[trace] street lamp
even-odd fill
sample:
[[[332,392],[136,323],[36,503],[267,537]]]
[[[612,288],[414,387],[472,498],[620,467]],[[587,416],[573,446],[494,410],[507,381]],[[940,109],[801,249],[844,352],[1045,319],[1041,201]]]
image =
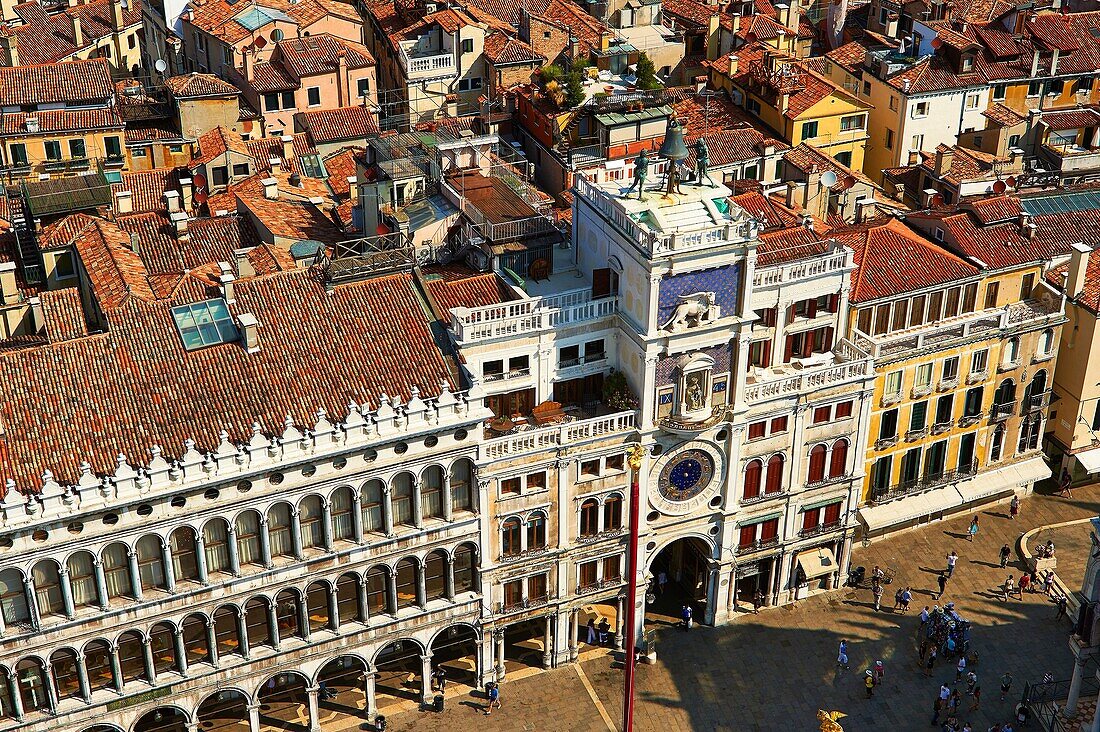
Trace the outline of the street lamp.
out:
[[[632,446],[627,455],[627,460],[631,470],[631,486],[629,510],[628,581],[627,590],[626,641],[623,732],[633,732],[634,692],[636,657],[636,608],[638,560],[640,495],[639,482],[640,471],[647,451],[641,444]]]

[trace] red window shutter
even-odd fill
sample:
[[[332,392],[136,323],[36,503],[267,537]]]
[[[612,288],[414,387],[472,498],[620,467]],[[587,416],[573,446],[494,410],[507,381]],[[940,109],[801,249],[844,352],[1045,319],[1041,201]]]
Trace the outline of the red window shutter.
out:
[[[824,524],[831,524],[839,521],[841,505],[842,505],[841,501],[827,505],[825,508],[824,515]]]
[[[795,307],[793,304],[787,308],[786,315],[786,322],[789,323],[793,322],[795,318]]]
[[[760,493],[761,475],[761,464],[759,460],[753,460],[746,466],[743,496],[745,500],[757,497]]]
[[[745,526],[740,527],[739,544],[740,547],[747,547],[752,545],[755,541],[756,529],[756,524]]]
[[[846,468],[848,445],[847,441],[843,440],[838,440],[833,446],[829,475],[832,478],[839,477],[845,474]]]
[[[817,313],[817,302],[816,298],[812,298],[807,301],[807,317],[812,319],[816,317]]]
[[[762,350],[762,355],[761,359],[763,367],[771,367],[771,359],[772,341],[769,340],[764,342]]]
[[[761,523],[761,540],[765,541],[776,537],[778,533],[779,518],[774,518]]]
[[[829,296],[829,312],[834,313],[838,312],[839,300],[839,294],[833,294]]]
[[[822,350],[824,352],[831,350],[833,346],[834,336],[834,327],[828,327],[824,329],[824,340]]]
[[[815,528],[819,525],[819,519],[820,511],[819,507],[814,509],[806,510],[803,514],[803,524],[802,526],[803,530],[809,530]]]
[[[825,475],[826,458],[827,448],[823,445],[818,445],[811,449],[808,476],[808,482],[815,482],[823,480]]]
[[[784,362],[791,360],[794,343],[794,335],[788,335],[785,339],[785,345]]]
[[[766,493],[772,493],[779,492],[782,487],[783,457],[776,455],[768,460],[765,490]]]

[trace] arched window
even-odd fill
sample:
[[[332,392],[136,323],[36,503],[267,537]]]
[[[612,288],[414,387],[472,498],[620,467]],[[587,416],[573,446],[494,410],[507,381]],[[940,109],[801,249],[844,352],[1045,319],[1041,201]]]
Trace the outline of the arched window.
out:
[[[371,480],[362,488],[361,505],[363,532],[369,532],[384,533],[383,496],[383,483],[379,480]]]
[[[1015,401],[1015,385],[1012,379],[1006,379],[999,384],[994,397],[994,405],[1012,405]]]
[[[1017,337],[1012,337],[1005,341],[1002,363],[1006,364],[1012,364],[1017,362],[1019,358],[1020,342]]]
[[[783,488],[783,479],[784,459],[781,454],[777,454],[768,459],[765,483],[765,493],[769,494],[781,492]]]
[[[154,535],[147,535],[138,540],[136,547],[140,583],[143,590],[160,589],[166,589],[163,561],[161,537]]]
[[[585,537],[595,536],[599,531],[598,518],[599,520],[599,505],[596,499],[590,498],[581,503],[580,514],[580,536]]]
[[[69,649],[61,649],[54,652],[50,658],[51,671],[58,694],[60,700],[75,698],[81,695],[76,653]]]
[[[172,558],[174,574],[177,581],[198,581],[199,579],[196,555],[196,537],[195,532],[191,527],[183,526],[174,530],[170,536],[170,547]]]
[[[120,636],[118,640],[118,655],[123,684],[146,678],[144,659],[144,645],[141,635],[135,631],[129,631]]]
[[[471,480],[472,474],[472,463],[467,459],[458,459],[450,468],[450,489],[453,512],[473,511],[472,484]]]
[[[1047,389],[1047,374],[1046,370],[1039,370],[1034,375],[1028,387],[1028,391],[1031,401],[1027,406],[1031,408],[1040,408],[1042,405],[1039,401],[1045,393]]]
[[[830,460],[829,475],[830,478],[838,478],[847,474],[847,460],[849,445],[847,439],[839,439],[832,445],[832,452]]]
[[[111,661],[111,653],[108,644],[100,639],[88,643],[84,649],[85,668],[87,672],[90,690],[94,691],[114,688],[114,680]]]
[[[172,627],[166,623],[159,623],[150,628],[150,643],[153,659],[154,669],[157,674],[179,670],[175,649],[175,633]]]
[[[215,642],[217,647],[219,658],[240,653],[240,646],[238,634],[238,612],[235,607],[228,605],[223,605],[216,610],[213,617],[214,623]]]
[[[408,473],[400,473],[393,479],[391,498],[394,525],[414,526],[412,506],[413,476]]]
[[[343,486],[336,489],[332,494],[330,500],[330,506],[333,540],[339,540],[350,541],[354,539],[354,527],[352,515],[352,495],[350,487]]]
[[[517,517],[512,517],[505,520],[502,526],[502,554],[505,556],[515,556],[521,553],[522,549],[521,540],[521,522]]]
[[[245,607],[245,623],[249,647],[254,648],[271,645],[271,639],[269,622],[268,601],[264,598],[259,597],[249,600]]]
[[[407,558],[402,560],[397,564],[396,573],[397,608],[401,609],[414,606],[417,601],[417,579],[418,567],[415,559]]]
[[[309,495],[299,503],[301,535],[302,548],[324,548],[323,511],[321,497],[314,495]]]
[[[228,547],[228,525],[224,519],[216,518],[209,521],[203,526],[204,549],[207,568],[208,573],[227,572],[231,571]]]
[[[444,478],[443,469],[439,466],[434,465],[428,467],[423,473],[421,487],[421,514],[423,519],[443,517],[443,482]]]
[[[431,600],[445,598],[445,578],[447,569],[445,553],[440,550],[428,555],[425,561],[425,577],[426,599]]]
[[[808,475],[808,482],[812,483],[824,480],[827,454],[827,449],[825,445],[818,444],[811,449],[809,462]],[[771,478],[771,466],[769,462],[769,482]]]
[[[262,554],[262,540],[260,534],[260,515],[255,511],[249,510],[241,513],[234,521],[239,565],[244,566],[262,566],[263,559]]]
[[[93,607],[102,603],[98,590],[95,575],[94,558],[92,554],[86,551],[78,551],[69,557],[66,563],[73,600],[75,608]]]
[[[357,576],[349,573],[341,576],[337,581],[336,587],[337,595],[337,607],[340,622],[360,621],[364,620],[360,612],[358,596],[359,580]]]
[[[1054,343],[1055,335],[1053,329],[1045,329],[1040,336],[1038,346],[1038,354],[1044,356],[1048,355],[1052,352]]]
[[[366,576],[367,584],[366,589],[368,614],[373,615],[388,612],[390,606],[387,600],[388,572],[384,567],[376,566],[369,571]]]
[[[16,665],[15,674],[17,678],[20,695],[25,711],[49,710],[49,696],[46,690],[46,679],[41,662],[35,659],[23,659]]]
[[[454,551],[454,589],[456,593],[475,591],[475,551],[469,544],[462,544]]]
[[[621,496],[617,494],[612,494],[605,499],[604,506],[604,527],[605,531],[610,531],[617,530],[622,528],[622,518],[623,500]]]
[[[296,592],[289,590],[285,590],[276,595],[276,605],[275,609],[280,638],[288,638],[293,636],[302,637],[302,631],[299,623],[300,611],[300,599]]]
[[[7,625],[29,622],[30,614],[25,592],[23,575],[13,568],[0,572],[0,609],[3,613],[3,619]]]
[[[547,543],[546,534],[546,515],[540,512],[535,512],[528,518],[526,526],[527,550],[536,550],[545,548]]]
[[[188,665],[208,661],[210,657],[207,635],[207,623],[206,618],[197,614],[186,617],[182,624],[182,638]]]
[[[284,503],[277,503],[268,510],[268,522],[269,544],[272,557],[294,557],[294,551],[290,526],[291,517],[289,504]]]
[[[990,462],[996,462],[1001,460],[1002,456],[1005,437],[1005,428],[1003,423],[997,425],[992,436],[990,452]]]
[[[61,591],[59,568],[55,561],[43,560],[36,563],[32,570],[32,576],[35,592],[35,598],[39,613],[42,617],[51,616],[65,616],[65,609]]]
[[[327,584],[322,582],[314,582],[308,586],[306,594],[306,601],[307,615],[311,631],[317,631],[329,627],[330,623],[329,600],[329,589]]]
[[[0,719],[9,719],[14,717],[14,707],[10,692],[10,680],[12,676],[5,667],[0,666]]]
[[[128,549],[126,545],[121,543],[115,543],[106,547],[102,553],[102,563],[106,588],[109,600],[125,597],[133,597],[132,579],[129,572],[128,557]]]
[[[760,495],[763,464],[759,459],[754,459],[749,461],[745,468],[745,472],[743,492],[743,499],[747,500],[755,498]]]

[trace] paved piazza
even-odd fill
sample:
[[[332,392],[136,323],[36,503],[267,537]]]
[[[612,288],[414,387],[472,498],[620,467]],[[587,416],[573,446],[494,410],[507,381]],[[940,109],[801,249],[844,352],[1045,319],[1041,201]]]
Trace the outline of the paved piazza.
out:
[[[872,611],[870,591],[848,589],[741,618],[732,625],[716,629],[697,627],[688,633],[672,626],[658,629],[658,665],[640,667],[636,725],[639,730],[771,731],[816,729],[814,714],[819,707],[846,711],[845,731],[929,729],[933,699],[941,681],[955,681],[954,665],[940,664],[930,679],[917,670],[913,639],[921,607],[934,602],[930,594],[946,554],[955,548],[961,559],[945,595],[973,625],[972,646],[980,655],[977,671],[984,693],[980,709],[967,713],[972,699],[965,697],[962,717],[980,731],[1007,719],[1027,680],[1037,680],[1047,669],[1060,679],[1069,677],[1073,663],[1067,646],[1068,620],[1054,621],[1055,606],[1039,593],[1003,602],[998,587],[1010,571],[1018,578],[1020,565],[999,569],[997,551],[1004,542],[1012,543],[1027,529],[1095,515],[1100,508],[1100,486],[1075,490],[1072,499],[1039,494],[1024,500],[1020,519],[1010,522],[1006,506],[980,512],[980,530],[973,544],[964,538],[970,514],[856,548],[852,565],[897,567],[898,577],[887,589],[882,613]],[[390,730],[550,730],[600,732],[610,729],[605,714],[617,730],[621,717],[622,675],[612,657],[596,652],[581,664],[506,682],[502,687],[503,708],[487,718],[480,713],[482,698],[466,694],[449,698],[444,714],[412,711],[390,715]],[[885,661],[886,680],[867,701],[860,675],[877,658]],[[909,615],[891,612],[893,589],[910,584],[915,594]],[[837,673],[834,665],[838,641],[848,638],[851,670]],[[997,681],[1006,669],[1015,679],[1010,698],[1000,702]],[[1058,544],[1060,557],[1074,543]]]

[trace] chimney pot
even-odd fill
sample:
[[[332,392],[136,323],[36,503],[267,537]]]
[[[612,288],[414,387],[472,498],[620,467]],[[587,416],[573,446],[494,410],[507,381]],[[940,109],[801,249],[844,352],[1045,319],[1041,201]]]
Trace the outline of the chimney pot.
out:
[[[133,212],[133,196],[132,191],[117,191],[115,194],[115,211],[116,215],[127,214]]]
[[[260,349],[260,344],[259,333],[260,323],[252,313],[241,313],[237,319],[238,326],[241,332],[242,342],[245,348],[248,353],[257,353]]]
[[[281,159],[277,157],[270,157],[268,161],[270,169],[273,174],[278,174],[281,170]]]
[[[0,299],[3,305],[12,305],[19,302],[20,296],[16,275],[16,266],[15,262],[4,262],[0,264]]]
[[[278,199],[278,180],[273,177],[262,179],[261,183],[263,184],[265,198],[272,200]]]
[[[40,131],[40,126],[39,119],[35,116],[28,116],[25,121],[25,126],[28,132],[36,133]]]
[[[71,28],[74,40],[74,46],[78,49],[82,48],[84,40],[82,31],[81,18],[77,15],[70,15],[71,23]]]
[[[358,181],[356,176],[348,176],[347,181],[349,185],[349,196],[352,201],[358,201]]]
[[[289,162],[295,158],[293,146],[294,137],[289,134],[284,134],[281,138],[283,159]]]
[[[189,178],[180,178],[179,183],[181,188],[182,200],[182,206],[184,211],[190,211],[193,207],[193,194],[194,192],[193,179]]]
[[[234,289],[235,276],[231,272],[227,273],[223,271],[219,278],[220,286],[223,298],[227,304],[231,304],[235,302]]]
[[[249,248],[239,248],[234,250],[234,254],[237,272],[239,277],[249,277],[254,276],[256,272],[247,254],[252,250]]]
[[[170,214],[169,218],[173,225],[178,236],[188,231],[188,218],[187,214],[181,211],[177,211]]]
[[[180,193],[174,190],[164,191],[163,195],[169,215],[181,212],[181,198]]]
[[[1072,244],[1071,257],[1067,274],[1066,293],[1070,298],[1076,298],[1081,294],[1085,286],[1087,268],[1092,249],[1082,242]]]

